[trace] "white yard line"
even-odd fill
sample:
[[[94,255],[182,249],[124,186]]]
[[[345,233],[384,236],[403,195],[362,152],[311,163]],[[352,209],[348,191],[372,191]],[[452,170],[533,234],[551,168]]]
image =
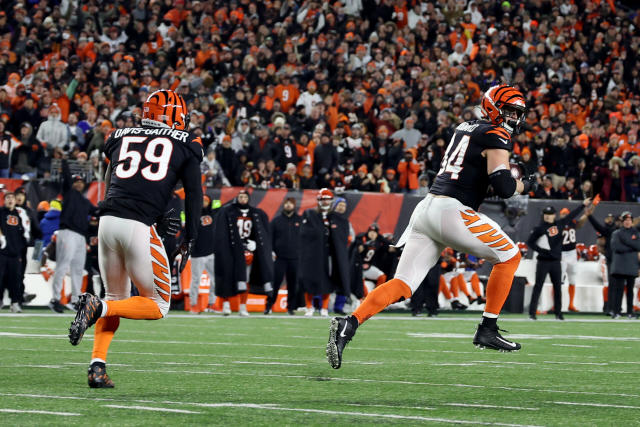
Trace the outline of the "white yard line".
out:
[[[551,401],[547,403],[552,403],[560,405],[580,406],[601,407],[609,408],[632,409],[640,409],[640,406],[619,405],[611,404],[588,403],[574,402],[555,401]]]
[[[377,404],[364,404],[348,403],[344,403],[342,404],[346,406],[365,407],[379,407],[384,408],[403,409],[426,410],[435,410],[436,408],[432,407],[428,407],[406,406],[389,405]]]
[[[479,408],[498,409],[521,410],[536,411],[540,408],[530,407],[508,406],[480,404],[456,403],[441,403],[446,406],[465,407]]]
[[[437,422],[451,424],[492,425],[514,427],[538,427],[528,425],[470,420],[451,419],[445,418],[390,414],[328,410],[302,408],[282,407],[275,404],[230,403],[223,402],[219,403],[207,403],[164,401],[152,402],[148,401],[128,400],[137,403],[169,404],[213,408],[237,408],[266,410],[282,412],[295,412],[335,415],[384,419],[393,419]],[[91,398],[71,396],[23,394],[0,393],[0,395],[5,395],[21,397],[42,398],[51,399],[49,398],[82,400],[103,401],[108,400],[113,401],[117,399]],[[136,407],[120,405],[103,405],[106,406],[121,407],[129,409],[134,409]],[[153,408],[153,410],[158,409],[162,410],[164,408]]]
[[[555,343],[550,345],[554,346],[565,347],[586,348],[593,348],[596,346],[588,345],[569,344],[563,344]]]
[[[47,415],[68,416],[80,416],[83,414],[78,413],[62,412],[58,412],[39,410],[25,410],[6,408],[0,408],[0,413],[8,413],[41,414]]]
[[[120,409],[128,409],[148,411],[163,412],[171,413],[194,414],[202,414],[202,412],[196,411],[187,410],[179,409],[159,408],[155,407],[142,406],[134,405],[136,406],[117,405],[110,404],[106,405],[103,405],[103,407]]]
[[[552,340],[556,339],[561,340],[582,340],[611,341],[634,342],[640,341],[640,337],[622,337],[600,336],[576,335],[560,335],[556,334],[552,335],[528,334],[510,334],[509,339],[540,340]],[[409,332],[407,335],[414,338],[438,338],[461,339],[470,339],[474,336],[471,334],[449,333],[415,333]]]
[[[273,365],[294,366],[307,366],[307,364],[301,363],[276,362],[270,362],[248,361],[233,361],[230,363],[239,364],[261,365]]]

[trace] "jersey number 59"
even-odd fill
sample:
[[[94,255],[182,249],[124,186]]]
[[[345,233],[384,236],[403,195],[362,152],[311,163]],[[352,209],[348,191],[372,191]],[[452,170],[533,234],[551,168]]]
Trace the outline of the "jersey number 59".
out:
[[[144,157],[150,164],[140,170],[142,177],[150,181],[160,181],[166,177],[173,148],[172,142],[168,138],[158,137],[147,142],[144,152]],[[147,141],[147,137],[141,136],[125,136],[123,138],[118,157],[118,164],[115,170],[115,174],[118,178],[125,179],[131,178],[138,172],[143,154],[136,150],[134,144],[139,144]],[[129,158],[129,162],[124,161]]]

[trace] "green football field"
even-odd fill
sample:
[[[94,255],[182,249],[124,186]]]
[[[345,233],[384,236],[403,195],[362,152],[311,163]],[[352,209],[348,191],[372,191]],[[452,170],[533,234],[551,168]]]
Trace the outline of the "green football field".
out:
[[[72,316],[48,314],[44,311],[28,311],[21,315],[0,314],[0,418],[2,425],[183,425],[206,424],[235,425],[283,425],[420,424],[625,426],[640,423],[640,321],[612,321],[602,316],[576,315],[563,322],[543,318],[535,323],[513,315],[504,316],[499,326],[510,331],[507,336],[524,344],[521,352],[508,354],[476,349],[471,343],[478,315],[443,314],[437,319],[390,314],[380,315],[363,326],[346,349],[341,370],[332,370],[324,357],[329,319],[280,316],[223,317],[211,315],[174,315],[159,321],[122,321],[109,354],[108,371],[117,388],[96,390],[87,388],[86,372],[92,344],[93,328],[78,347],[72,347],[65,336]]]

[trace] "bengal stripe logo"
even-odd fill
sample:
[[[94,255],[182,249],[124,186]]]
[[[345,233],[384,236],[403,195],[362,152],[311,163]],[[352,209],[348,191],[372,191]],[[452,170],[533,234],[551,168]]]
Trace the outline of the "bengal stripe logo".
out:
[[[507,140],[510,140],[511,138],[510,134],[504,128],[498,127],[496,127],[486,132],[488,134],[493,134],[498,135],[498,136]]]
[[[9,225],[16,226],[19,224],[18,217],[12,215],[8,215],[7,218],[7,224]]]
[[[162,243],[158,237],[154,226],[150,226],[150,250],[154,281],[155,288],[162,299],[168,303],[170,298],[170,275],[168,262]]]
[[[201,225],[203,226],[207,226],[211,224],[212,223],[212,219],[211,216],[207,215],[201,217]]]
[[[550,237],[556,236],[558,234],[558,230],[557,226],[551,226],[547,231]]]
[[[478,222],[482,220],[477,213],[471,209],[459,212],[467,229],[478,239],[488,246],[500,251],[507,251],[513,248],[513,246],[505,236],[489,224],[482,222]]]

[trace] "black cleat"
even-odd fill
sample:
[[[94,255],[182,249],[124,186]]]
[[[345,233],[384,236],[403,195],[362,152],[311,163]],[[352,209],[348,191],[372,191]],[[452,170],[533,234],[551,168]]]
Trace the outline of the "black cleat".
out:
[[[88,384],[90,388],[114,388],[114,384],[106,372],[106,366],[101,363],[94,363],[89,366],[88,372]]]
[[[340,316],[345,316],[348,314],[342,310],[335,310],[334,308],[334,313]]]
[[[332,368],[339,369],[341,365],[343,351],[348,342],[352,339],[358,326],[358,320],[353,316],[340,318],[336,317],[332,318],[330,325],[330,334],[328,343],[326,349],[327,358]]]
[[[453,302],[452,300],[451,306],[453,310],[466,310],[467,308],[467,306],[463,304],[456,300],[454,300]]]
[[[565,320],[563,314],[561,313],[559,313],[555,315],[556,320]]]
[[[530,314],[529,317],[530,320],[537,320],[537,318],[536,314]]]
[[[23,305],[25,305],[31,302],[36,296],[36,294],[32,294],[28,293],[24,292],[26,293],[23,293],[22,302],[23,300]]]
[[[48,307],[53,311],[59,313],[63,313],[64,311],[64,306],[59,302],[61,301],[53,299],[49,302]]]
[[[84,293],[79,296],[78,305],[78,310],[74,319],[69,329],[69,340],[72,345],[78,345],[87,329],[93,325],[100,317],[102,310],[102,302],[92,294]]]
[[[498,328],[497,326],[493,327],[484,326],[479,324],[473,339],[473,344],[480,349],[484,349],[486,348],[496,350],[503,352],[508,352],[520,350],[521,346],[519,343],[512,342],[503,338],[498,331],[505,331]]]

